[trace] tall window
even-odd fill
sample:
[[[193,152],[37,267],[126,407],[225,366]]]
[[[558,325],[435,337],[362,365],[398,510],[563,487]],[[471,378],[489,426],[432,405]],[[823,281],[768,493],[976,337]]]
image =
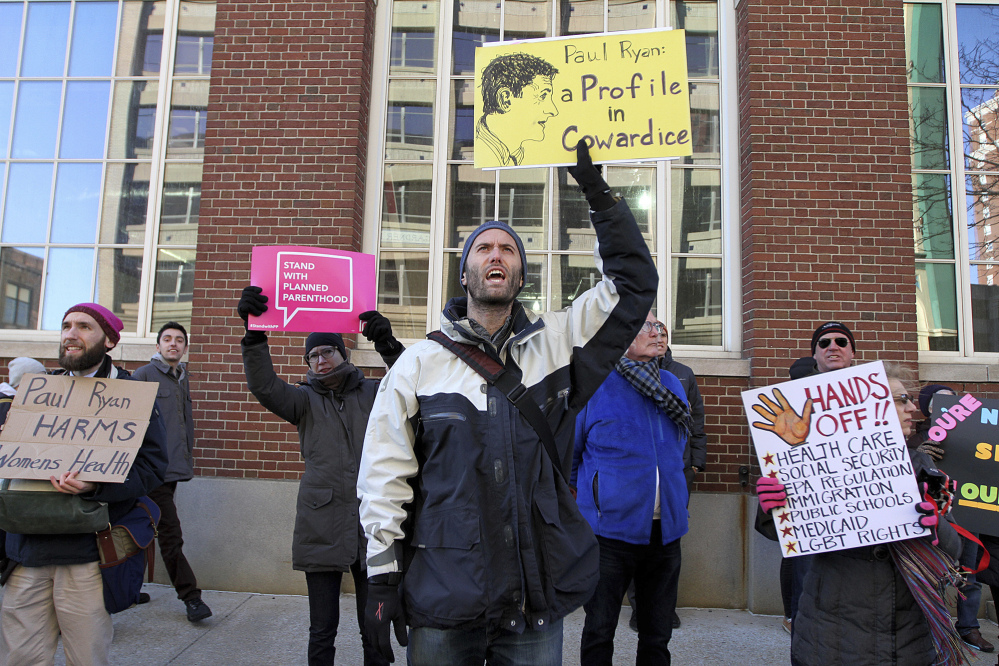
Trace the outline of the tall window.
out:
[[[694,154],[686,159],[607,166],[604,173],[609,185],[626,196],[660,271],[661,287],[657,315],[669,323],[674,344],[732,350],[734,342],[725,336],[726,317],[734,304],[724,302],[725,280],[737,279],[739,268],[726,266],[724,214],[723,163],[732,156],[723,150],[722,71],[719,44],[719,5],[713,0],[640,1],[630,0],[501,0],[497,2],[412,0],[391,0],[388,6],[392,34],[387,41],[382,148],[377,165],[381,186],[369,192],[369,209],[376,210],[379,265],[379,308],[391,317],[399,335],[418,338],[438,324],[439,311],[448,298],[462,294],[457,270],[464,239],[481,222],[499,218],[511,224],[522,237],[527,255],[522,303],[538,311],[563,308],[600,279],[591,256],[595,239],[585,203],[565,168],[537,168],[487,172],[473,167],[474,49],[495,41],[668,27],[686,29]]]
[[[147,335],[167,320],[189,321],[208,92],[214,29],[215,2],[168,0],[0,0],[0,284],[5,296],[1,329],[58,330],[64,309],[78,301],[97,301],[112,309],[125,323],[125,335]],[[11,298],[12,285],[17,285],[17,306]]]
[[[914,235],[917,260],[917,306],[919,350],[929,352],[957,352],[964,356],[999,353],[999,285],[994,284],[999,267],[996,215],[999,210],[999,4],[948,1],[906,4],[906,21],[911,143],[912,150]]]

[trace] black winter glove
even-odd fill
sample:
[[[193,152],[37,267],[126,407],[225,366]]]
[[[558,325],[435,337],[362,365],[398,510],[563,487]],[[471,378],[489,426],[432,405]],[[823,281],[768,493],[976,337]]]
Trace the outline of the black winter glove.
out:
[[[593,165],[585,141],[581,139],[577,144],[577,165],[568,168],[568,172],[577,182],[580,190],[590,205],[591,209],[597,212],[609,209],[615,204],[615,200],[611,193],[610,187],[602,177],[602,167]]]
[[[262,288],[255,286],[248,286],[243,289],[237,308],[237,312],[243,321],[246,332],[242,342],[246,345],[258,344],[267,340],[266,334],[262,331],[250,331],[248,327],[248,319],[249,315],[259,316],[268,310],[267,302],[269,297],[262,295]]]
[[[391,643],[390,625],[394,625],[395,635],[400,646],[408,646],[408,636],[406,626],[407,621],[400,591],[401,574],[397,573],[377,575],[369,578],[364,623],[364,633],[369,643],[389,662],[394,662],[394,655]]]
[[[361,313],[358,318],[366,323],[362,332],[365,338],[374,344],[374,350],[383,356],[391,356],[397,354],[401,351],[402,345],[393,335],[390,321],[383,315],[374,310]]]

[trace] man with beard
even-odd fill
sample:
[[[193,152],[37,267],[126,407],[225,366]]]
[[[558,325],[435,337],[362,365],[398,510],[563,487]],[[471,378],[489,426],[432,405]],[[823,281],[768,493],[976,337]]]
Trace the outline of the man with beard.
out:
[[[244,368],[249,390],[264,408],[297,427],[305,470],[300,483],[292,547],[292,568],[305,572],[310,612],[308,666],[323,666],[334,663],[339,619],[339,597],[342,574],[350,570],[355,585],[358,621],[361,632],[365,666],[380,666],[386,663],[364,636],[364,609],[367,590],[367,579],[364,564],[364,536],[360,529],[356,485],[363,435],[379,381],[365,378],[359,369],[350,363],[342,337],[336,333],[313,332],[306,339],[304,359],[309,369],[305,380],[294,385],[284,382],[274,371],[265,332],[247,330],[241,345]],[[390,322],[376,311],[361,313],[360,318],[366,322],[363,332],[389,367],[404,349],[392,334]],[[267,298],[258,286],[245,287],[236,310],[244,320],[267,312]]]
[[[94,533],[76,534],[7,534],[6,549],[10,564],[5,569],[6,586],[0,613],[0,664],[32,664],[53,663],[60,633],[68,664],[109,664],[108,653],[114,635],[111,619],[105,608],[102,576],[98,567],[99,555]],[[135,500],[162,484],[166,467],[166,452],[160,411],[154,406],[143,441],[125,481],[121,483],[96,483],[77,479],[78,472],[66,472],[49,478],[51,484],[57,492],[80,495],[83,499],[107,503],[111,523],[116,522],[134,506]],[[110,311],[97,303],[82,303],[69,308],[63,318],[58,363],[69,375],[115,379],[131,379],[126,371],[113,365],[108,353],[119,341],[123,323]]]
[[[168,464],[164,484],[150,493],[150,497],[162,511],[157,530],[157,538],[166,570],[180,600],[185,603],[187,620],[197,622],[212,616],[212,611],[203,600],[195,575],[183,552],[183,534],[174,498],[178,482],[188,481],[193,478],[194,426],[187,365],[181,361],[188,348],[188,336],[185,328],[178,322],[166,322],[157,333],[157,353],[151,358],[151,362],[135,371],[136,380],[158,382],[157,403],[163,417],[168,445]],[[148,602],[149,596],[143,593],[140,603]]]
[[[596,588],[599,560],[595,536],[579,512],[567,480],[575,416],[613,368],[640,328],[655,298],[658,277],[646,244],[626,203],[614,197],[580,141],[576,166],[569,169],[588,201],[598,242],[594,255],[603,279],[561,312],[532,313],[515,299],[524,285],[525,251],[518,233],[501,221],[486,222],[467,236],[459,264],[459,277],[468,297],[450,299],[441,316],[442,335],[411,346],[383,379],[368,425],[358,480],[362,524],[368,537],[369,591],[365,623],[370,639],[390,661],[392,624],[399,644],[409,645],[409,664],[528,663],[551,666],[562,664],[562,618],[584,603]],[[485,377],[471,365],[477,357],[480,368],[501,368]]]

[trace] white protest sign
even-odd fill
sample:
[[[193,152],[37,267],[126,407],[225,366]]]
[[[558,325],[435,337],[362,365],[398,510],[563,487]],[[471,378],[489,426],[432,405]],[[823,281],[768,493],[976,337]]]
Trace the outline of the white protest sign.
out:
[[[155,402],[158,387],[157,383],[58,375],[27,374],[23,377],[0,436],[0,478],[19,479],[48,479],[66,472],[78,471],[78,480],[119,483],[124,481],[142,443]]]
[[[920,495],[882,362],[875,362],[743,392],[742,396],[762,474],[784,483],[788,497],[786,506],[772,511],[783,555],[789,557],[838,550],[923,536],[927,529],[920,526],[914,506]]]

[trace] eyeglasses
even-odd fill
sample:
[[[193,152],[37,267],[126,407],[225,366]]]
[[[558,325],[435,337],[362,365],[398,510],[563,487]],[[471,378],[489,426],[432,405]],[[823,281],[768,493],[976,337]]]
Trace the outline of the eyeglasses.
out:
[[[646,321],[641,328],[641,333],[651,333],[653,332],[657,335],[666,335],[667,331],[665,325],[659,322],[654,322]]]
[[[916,404],[912,397],[908,394],[901,394],[893,397],[896,403],[902,405],[908,403]]]
[[[327,347],[323,348],[319,348],[314,350],[305,356],[305,359],[310,366],[318,364],[320,357],[328,361],[333,360],[335,354],[337,354],[339,350],[333,347]]]
[[[835,342],[836,346],[842,348],[846,348],[850,341],[845,337],[837,337],[835,338],[827,338],[821,339],[817,342],[817,346],[822,349],[825,349],[829,347],[831,343]]]

